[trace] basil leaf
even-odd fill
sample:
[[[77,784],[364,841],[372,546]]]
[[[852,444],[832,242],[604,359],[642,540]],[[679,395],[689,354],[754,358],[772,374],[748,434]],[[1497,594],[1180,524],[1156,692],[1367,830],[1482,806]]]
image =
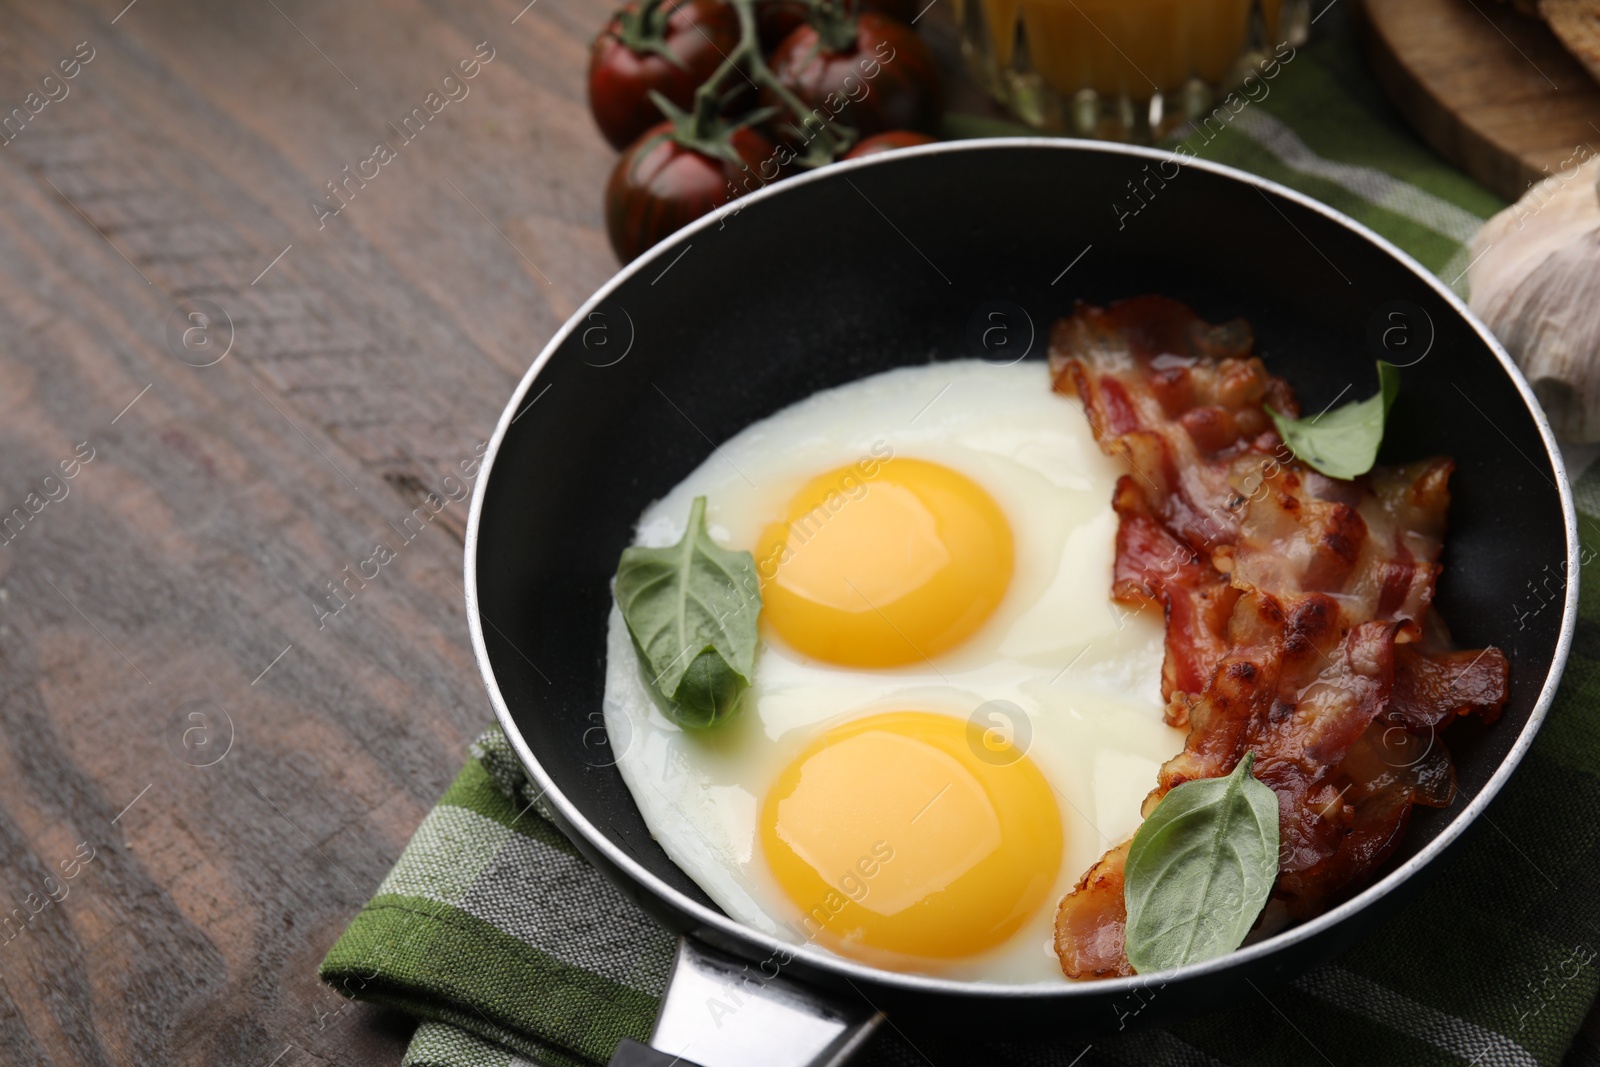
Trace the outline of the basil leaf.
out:
[[[1268,405],[1266,409],[1284,440],[1296,457],[1321,473],[1335,478],[1352,479],[1368,472],[1374,465],[1381,443],[1388,414],[1400,387],[1399,369],[1387,362],[1377,361],[1380,391],[1365,400],[1352,402],[1309,419],[1292,419],[1280,415]]]
[[[1279,803],[1273,790],[1250,775],[1255,755],[1248,752],[1229,777],[1189,781],[1168,791],[1134,836],[1125,869],[1126,953],[1135,970],[1146,974],[1227,954],[1243,942],[1269,895],[1278,873]]]
[[[645,665],[651,686],[664,701],[667,714],[684,727],[705,728],[727,718],[753,677],[761,599],[753,557],[750,552],[725,550],[711,539],[705,528],[705,497],[693,501],[685,534],[677,545],[664,548],[628,547],[621,555],[613,593]]]

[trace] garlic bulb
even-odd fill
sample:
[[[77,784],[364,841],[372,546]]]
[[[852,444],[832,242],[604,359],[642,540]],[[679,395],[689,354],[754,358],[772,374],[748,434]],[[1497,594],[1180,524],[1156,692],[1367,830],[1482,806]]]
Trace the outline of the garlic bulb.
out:
[[[1530,189],[1520,201],[1491,218],[1471,242],[1470,304],[1508,350],[1530,382],[1558,437],[1571,443],[1600,441],[1600,159],[1599,155],[1561,171]]]

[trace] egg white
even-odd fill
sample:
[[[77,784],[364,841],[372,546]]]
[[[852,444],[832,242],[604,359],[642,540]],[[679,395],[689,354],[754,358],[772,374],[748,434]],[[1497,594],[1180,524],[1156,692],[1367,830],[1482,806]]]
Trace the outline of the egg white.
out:
[[[1129,611],[1108,600],[1117,519],[1110,505],[1115,480],[1127,468],[1099,452],[1078,401],[1052,393],[1046,369],[1034,361],[1005,367],[964,360],[897,369],[816,394],[750,426],[714,450],[704,463],[640,517],[636,543],[660,547],[680,540],[693,498],[705,495],[710,535],[726,547],[752,550],[764,526],[783,517],[791,495],[817,474],[884,453],[942,463],[983,485],[1006,514],[1015,538],[1015,570],[1007,594],[986,624],[962,646],[932,660],[899,669],[859,670],[812,662],[777,644],[763,644],[740,714],[709,731],[684,731],[657,710],[619,610],[610,611],[604,714],[613,756],[652,833],[668,854],[730,917],[764,932],[802,943],[799,908],[779,889],[761,854],[757,818],[768,787],[802,746],[827,727],[879,711],[924,709],[1006,730],[1010,702],[1024,714],[1011,731],[1055,790],[1064,832],[1063,863],[1047,900],[1014,937],[987,953],[922,968],[942,976],[1017,984],[1063,981],[1052,947],[1054,905],[1101,854],[1133,833],[1160,763],[1182,750],[1184,731],[1164,725],[1159,689],[1164,628],[1160,610]]]

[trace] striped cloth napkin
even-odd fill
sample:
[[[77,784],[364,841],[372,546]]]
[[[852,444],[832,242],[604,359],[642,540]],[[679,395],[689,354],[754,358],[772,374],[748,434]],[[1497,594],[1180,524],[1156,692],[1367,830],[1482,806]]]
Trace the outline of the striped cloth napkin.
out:
[[[1593,713],[1600,679],[1600,569],[1583,573],[1585,606],[1561,693],[1538,741],[1471,841],[1403,912],[1335,962],[1226,1011],[1171,1026],[1047,1044],[1013,1044],[987,1031],[972,1050],[921,1042],[885,1027],[863,1060],[870,1067],[997,1063],[1062,1067],[1296,1064],[1527,1067],[1600,1063],[1570,1046],[1597,993],[1600,921],[1600,721]],[[588,866],[544,818],[504,737],[492,730],[474,745],[471,759],[322,964],[321,977],[346,995],[399,1008],[422,1019],[403,1063],[409,1067],[576,1067],[605,1063],[621,1037],[647,1038],[672,959],[673,939]],[[1396,121],[1372,85],[1344,28],[1324,25],[1319,39],[1285,63],[1269,94],[1186,142],[1202,158],[1233,164],[1314,195],[1391,238],[1449,283],[1461,286],[1466,263],[1463,245],[1501,202],[1426,150]],[[1581,509],[1600,518],[1600,472],[1591,472],[1577,485]],[[989,120],[954,116],[952,136],[995,132]],[[1600,524],[1587,522],[1586,548],[1600,552]]]

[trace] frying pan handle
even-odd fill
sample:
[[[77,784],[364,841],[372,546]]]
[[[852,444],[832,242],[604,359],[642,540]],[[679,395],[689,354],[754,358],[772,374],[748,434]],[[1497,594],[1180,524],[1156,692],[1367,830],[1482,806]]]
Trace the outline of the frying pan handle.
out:
[[[630,1038],[624,1038],[619,1044],[609,1062],[609,1067],[700,1067],[679,1056],[675,1056],[640,1043]]]
[[[884,1016],[865,1003],[832,997],[775,971],[774,976],[688,937],[679,939],[676,959],[649,1047],[624,1039],[610,1061],[610,1067],[720,1067],[843,1067],[859,1052]]]

